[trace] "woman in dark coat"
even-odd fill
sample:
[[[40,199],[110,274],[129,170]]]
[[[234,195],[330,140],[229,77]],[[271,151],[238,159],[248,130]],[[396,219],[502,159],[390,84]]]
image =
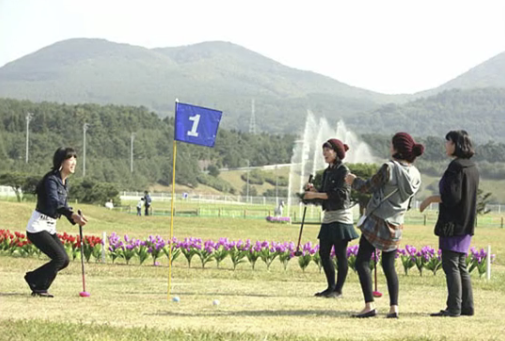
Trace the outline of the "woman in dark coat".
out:
[[[470,277],[467,269],[465,260],[474,232],[475,221],[477,212],[477,193],[479,182],[479,172],[474,162],[470,160],[474,153],[472,143],[466,130],[449,131],[446,137],[445,147],[447,156],[453,158],[439,183],[439,195],[429,197],[422,202],[420,209],[422,213],[431,203],[439,203],[439,214],[435,229],[435,235],[439,236],[439,247],[442,251],[442,266],[446,277],[448,296],[445,309],[430,315],[435,317],[444,316],[457,317],[461,315],[474,315],[473,295]]]

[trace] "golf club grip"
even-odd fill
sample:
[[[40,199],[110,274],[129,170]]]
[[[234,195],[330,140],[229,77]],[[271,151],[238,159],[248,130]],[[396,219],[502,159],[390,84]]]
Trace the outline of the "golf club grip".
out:
[[[312,173],[311,175],[310,173],[308,183],[312,183],[314,177]]]

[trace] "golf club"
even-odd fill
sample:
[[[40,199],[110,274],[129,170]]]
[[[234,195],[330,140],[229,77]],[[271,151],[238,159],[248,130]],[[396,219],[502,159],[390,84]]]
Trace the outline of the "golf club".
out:
[[[300,251],[300,246],[304,223],[306,214],[307,206],[305,205],[300,229],[298,241],[296,250],[294,254],[297,258],[298,257],[302,255],[302,251]],[[313,175],[311,174],[310,173],[308,183],[311,183],[313,178]]]
[[[373,293],[373,296],[378,298],[381,297],[382,297],[382,293],[378,291],[377,286],[377,249],[374,249],[374,264],[375,262],[374,271],[375,289]]]
[[[83,236],[82,227],[79,223],[80,242],[81,260],[82,277],[83,291],[79,293],[80,297],[89,297],[91,293],[87,292],[86,293],[85,282],[85,278],[84,261],[83,242]],[[82,213],[81,210],[78,210],[78,214],[82,217]]]

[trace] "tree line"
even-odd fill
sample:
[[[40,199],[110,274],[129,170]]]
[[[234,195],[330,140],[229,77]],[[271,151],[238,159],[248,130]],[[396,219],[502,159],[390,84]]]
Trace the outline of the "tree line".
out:
[[[115,184],[118,190],[134,190],[141,191],[156,183],[167,185],[171,184],[172,174],[172,146],[174,127],[174,118],[161,118],[144,107],[86,104],[73,105],[52,103],[38,103],[0,98],[0,173],[20,173],[29,176],[41,176],[50,169],[53,152],[60,146],[73,146],[77,151],[80,165],[75,177],[82,178],[84,124],[89,124],[86,133],[86,179],[100,183]],[[182,143],[178,144],[176,171],[176,183],[193,187],[203,183],[224,192],[234,192],[231,185],[219,177],[219,168],[230,167],[258,166],[290,162],[295,135],[252,134],[235,130],[219,129],[214,149]],[[496,179],[505,177],[505,144],[491,141],[476,146],[476,159],[483,177]],[[426,147],[424,155],[416,163],[420,171],[430,175],[441,176],[449,161],[444,152],[444,136],[415,138]],[[375,156],[389,157],[390,135],[364,134],[360,137],[367,142]],[[26,116],[29,112],[33,114],[29,126],[29,160],[26,164]],[[133,173],[130,168],[131,144],[133,138]],[[273,181],[267,178],[261,180],[258,172],[258,181]],[[254,171],[249,180],[256,181]]]
[[[14,171],[26,174],[44,174],[50,168],[54,151],[60,146],[73,146],[77,151],[80,165],[75,173],[77,177],[83,177],[84,125],[88,124],[86,132],[86,177],[95,181],[117,184],[119,189],[142,190],[155,183],[166,185],[171,184],[172,174],[172,158],[174,126],[174,118],[160,119],[158,115],[144,107],[86,104],[72,105],[43,102],[39,103],[0,98],[0,172]],[[182,143],[178,144],[176,171],[176,183],[194,187],[207,180],[200,174],[211,165],[218,168],[227,167],[260,166],[269,164],[290,162],[292,147],[295,137],[290,135],[279,135],[263,133],[255,135],[234,130],[219,129],[214,149]],[[29,160],[25,162],[27,114],[32,113],[32,118],[29,123]],[[133,139],[133,172],[131,172],[131,145]]]

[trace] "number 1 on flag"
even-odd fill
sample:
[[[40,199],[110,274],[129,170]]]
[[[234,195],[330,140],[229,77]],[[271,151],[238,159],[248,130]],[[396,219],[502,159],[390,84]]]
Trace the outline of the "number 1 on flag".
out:
[[[175,123],[175,140],[183,142],[212,147],[214,146],[220,121],[222,116],[222,112],[217,110],[182,103],[176,102]]]
[[[188,120],[193,121],[192,129],[187,133],[189,137],[190,136],[198,137],[198,133],[197,131],[200,118],[200,115],[195,115],[197,116],[192,116],[188,118],[190,119]]]

